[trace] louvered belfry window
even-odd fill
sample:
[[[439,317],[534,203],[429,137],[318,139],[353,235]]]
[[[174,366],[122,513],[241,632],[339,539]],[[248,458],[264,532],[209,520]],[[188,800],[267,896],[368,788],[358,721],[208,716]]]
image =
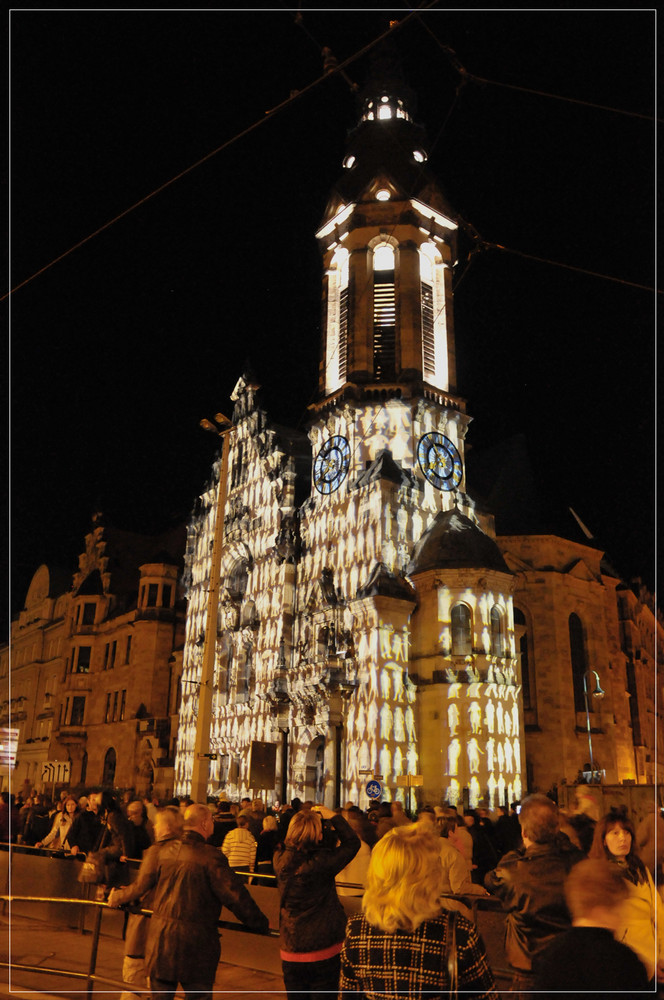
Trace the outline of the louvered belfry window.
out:
[[[339,363],[338,374],[340,383],[345,382],[347,375],[348,347],[348,287],[344,287],[340,292],[339,311]]]
[[[424,378],[433,380],[436,374],[434,328],[434,317],[433,288],[429,283],[421,282],[422,329],[422,340],[423,370]]]
[[[380,244],[374,249],[373,318],[373,351],[374,373],[376,380],[382,381],[394,379],[396,374],[396,318],[394,249],[388,244]]]

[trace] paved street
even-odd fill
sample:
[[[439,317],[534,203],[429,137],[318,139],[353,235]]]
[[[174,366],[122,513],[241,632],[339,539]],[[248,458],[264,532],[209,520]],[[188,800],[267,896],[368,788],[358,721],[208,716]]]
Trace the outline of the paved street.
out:
[[[12,916],[11,928],[6,914],[0,920],[2,931],[1,961],[7,962],[10,948],[12,963],[39,966],[43,968],[64,968],[83,973],[88,971],[92,937],[90,933],[82,934],[76,929],[49,926],[46,922],[22,916]],[[33,1000],[50,997],[69,997],[81,1000],[86,991],[86,979],[63,978],[41,973],[30,973],[12,970],[10,983],[5,968],[0,987],[0,998],[28,997]],[[245,997],[266,1000],[279,997],[283,1000],[283,982],[280,976],[267,972],[222,962],[219,966],[214,991],[224,995],[241,994]],[[124,942],[116,937],[101,934],[97,962],[97,974],[115,980],[121,979]],[[96,984],[93,994],[109,1000],[119,1000],[122,990]],[[261,938],[246,935],[247,948],[261,947]],[[228,950],[246,962],[247,956],[237,955],[237,949],[229,945]]]
[[[0,917],[2,934],[1,961],[6,962],[11,951],[11,963],[36,966],[46,969],[66,969],[87,974],[93,935],[88,931],[84,934],[74,927],[67,927],[13,913],[10,927],[7,913]],[[273,971],[260,970],[257,966],[278,967],[278,960],[266,958],[266,953],[277,950],[277,940],[225,931],[222,940],[222,957],[215,983],[215,992],[221,995],[236,995],[265,1000],[284,997],[282,977]],[[51,974],[12,971],[10,984],[5,969],[0,982],[0,999],[22,997],[39,1000],[57,996],[79,1000],[86,994],[86,980],[58,977]],[[120,978],[124,945],[115,928],[110,927],[112,934],[101,934],[97,959],[97,974],[116,981]],[[497,968],[505,964],[502,949],[503,917],[501,913],[479,912],[479,925],[492,967]],[[94,995],[110,1000],[119,1000],[122,989],[99,984],[94,988]],[[104,911],[111,921],[120,915]],[[505,981],[498,983],[499,987],[505,987]]]

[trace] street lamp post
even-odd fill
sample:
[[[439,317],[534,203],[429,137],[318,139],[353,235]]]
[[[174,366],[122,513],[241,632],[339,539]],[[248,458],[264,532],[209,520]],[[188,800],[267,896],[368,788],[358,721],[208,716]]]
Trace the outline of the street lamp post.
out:
[[[216,646],[221,564],[223,545],[224,517],[226,501],[226,486],[230,445],[229,435],[232,428],[231,422],[220,413],[215,418],[218,427],[205,419],[200,421],[203,429],[217,433],[222,440],[222,459],[218,487],[216,508],[202,661],[191,786],[191,796],[194,802],[206,803],[207,799],[207,788],[209,779],[210,749],[210,732]]]
[[[594,774],[594,762],[592,744],[590,713],[588,693],[588,679],[592,673],[594,679],[595,687],[592,693],[592,697],[600,700],[604,697],[605,693],[601,687],[598,672],[589,670],[583,674],[583,685],[587,724],[587,731],[589,747],[591,776],[591,783],[593,782]]]

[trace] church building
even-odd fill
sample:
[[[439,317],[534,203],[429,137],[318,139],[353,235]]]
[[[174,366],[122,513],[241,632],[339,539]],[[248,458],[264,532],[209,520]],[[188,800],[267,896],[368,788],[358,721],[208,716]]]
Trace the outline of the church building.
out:
[[[359,97],[360,112],[317,234],[324,267],[322,337],[317,397],[309,409],[308,434],[274,424],[261,405],[260,387],[251,372],[241,374],[234,391],[232,421],[217,419],[222,448],[189,526],[184,581],[188,602],[174,793],[236,797],[265,789],[269,799],[307,798],[333,806],[350,800],[367,807],[367,784],[374,778],[383,798],[407,801],[411,785],[422,802],[493,806],[521,798],[534,783],[543,791],[556,779],[573,781],[589,755],[581,682],[592,664],[581,655],[586,638],[577,605],[591,589],[603,616],[611,618],[607,654],[619,670],[602,678],[611,730],[601,749],[607,781],[637,776],[614,579],[591,544],[531,542],[515,533],[501,541],[489,508],[468,492],[465,439],[471,419],[457,383],[452,285],[459,220],[427,167],[427,137],[414,119],[414,97],[389,59],[382,59]],[[558,757],[559,733],[546,731],[547,704],[558,727],[568,707],[573,734],[566,759]],[[544,650],[555,620],[560,628],[554,653],[536,677],[535,631]],[[538,766],[527,771],[529,725]],[[572,580],[567,611],[555,595]],[[570,612],[580,620],[569,633]]]

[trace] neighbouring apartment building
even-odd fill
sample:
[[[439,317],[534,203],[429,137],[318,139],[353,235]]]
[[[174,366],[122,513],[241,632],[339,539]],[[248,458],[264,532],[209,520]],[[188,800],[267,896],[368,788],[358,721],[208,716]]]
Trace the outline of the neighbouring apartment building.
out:
[[[10,645],[0,649],[0,679],[5,698],[0,708],[0,727],[16,732],[17,750],[12,789],[50,787],[43,767],[49,762],[70,762],[69,785],[102,785],[112,788],[133,788],[142,793],[172,794],[173,755],[177,720],[185,613],[180,581],[185,532],[181,526],[155,538],[118,530],[96,513],[74,576],[42,564],[35,572],[19,615],[11,623]]]

